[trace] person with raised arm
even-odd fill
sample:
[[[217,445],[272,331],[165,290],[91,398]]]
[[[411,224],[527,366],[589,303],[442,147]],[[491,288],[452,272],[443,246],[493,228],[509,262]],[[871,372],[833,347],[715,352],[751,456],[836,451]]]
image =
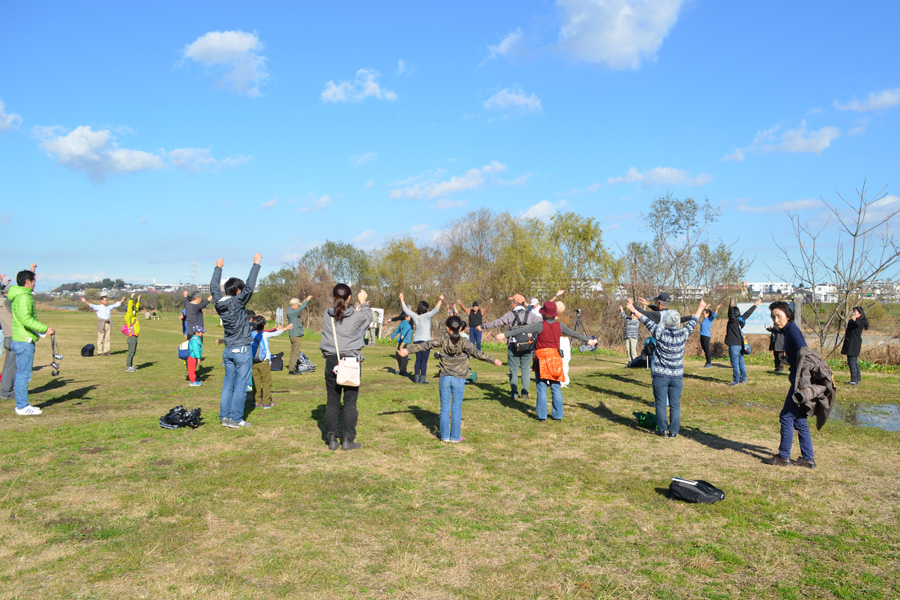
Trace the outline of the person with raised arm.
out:
[[[260,268],[261,253],[256,253],[246,283],[237,277],[231,277],[225,282],[223,296],[221,282],[224,259],[218,258],[210,283],[210,289],[215,308],[223,323],[225,348],[223,352],[223,361],[225,368],[220,405],[220,421],[222,426],[232,428],[248,427],[252,424],[244,420],[247,387],[252,368],[251,333],[249,318],[246,306],[253,294]]]
[[[432,318],[439,311],[445,295],[440,295],[439,300],[433,309],[429,310],[429,303],[423,300],[419,302],[415,312],[405,304],[404,297],[401,292],[399,296],[402,311],[411,318],[414,328],[413,343],[426,342],[432,340]],[[415,383],[428,384],[427,375],[428,353],[417,353],[414,367]]]
[[[97,333],[97,356],[110,356],[111,318],[111,311],[119,307],[126,298],[123,294],[121,300],[110,306],[107,296],[101,296],[99,305],[93,304],[87,301],[85,297],[80,298],[81,302],[87,305],[96,313],[98,321]]]

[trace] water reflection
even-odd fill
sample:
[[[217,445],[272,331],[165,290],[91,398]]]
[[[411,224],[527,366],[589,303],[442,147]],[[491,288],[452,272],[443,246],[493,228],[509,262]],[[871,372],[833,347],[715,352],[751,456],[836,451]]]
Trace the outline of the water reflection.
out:
[[[887,431],[900,432],[900,404],[865,404],[861,403],[849,404],[841,403],[832,410],[831,417],[859,427],[875,427]]]

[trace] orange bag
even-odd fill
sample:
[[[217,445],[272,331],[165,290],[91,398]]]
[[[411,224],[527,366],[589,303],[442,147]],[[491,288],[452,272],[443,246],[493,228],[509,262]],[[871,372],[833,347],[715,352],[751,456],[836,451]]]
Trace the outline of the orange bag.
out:
[[[540,348],[535,351],[535,355],[538,365],[537,374],[539,379],[546,379],[554,381],[565,381],[562,358],[558,348]]]

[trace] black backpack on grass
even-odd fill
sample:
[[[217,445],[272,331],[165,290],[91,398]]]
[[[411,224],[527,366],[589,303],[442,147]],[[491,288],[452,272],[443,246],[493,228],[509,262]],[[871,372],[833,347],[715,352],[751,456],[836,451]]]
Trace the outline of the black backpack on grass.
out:
[[[168,429],[177,429],[183,427],[188,427],[195,429],[203,424],[201,416],[201,408],[190,410],[186,409],[180,405],[173,408],[165,415],[159,418],[159,423],[160,427]]]
[[[95,346],[92,344],[87,344],[82,348],[80,352],[82,357],[92,357],[94,354]]]
[[[669,487],[670,497],[688,502],[699,503],[714,503],[725,499],[725,493],[721,490],[708,482],[700,480],[689,480],[673,477]]]
[[[284,367],[283,357],[284,351],[279,353],[270,355],[270,367],[271,371],[282,371]]]

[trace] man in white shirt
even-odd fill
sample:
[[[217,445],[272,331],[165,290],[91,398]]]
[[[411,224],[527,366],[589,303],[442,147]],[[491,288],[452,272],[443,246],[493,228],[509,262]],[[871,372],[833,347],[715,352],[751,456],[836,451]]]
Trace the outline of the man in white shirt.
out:
[[[99,305],[91,304],[82,296],[81,301],[90,307],[97,314],[98,322],[98,335],[96,348],[98,356],[110,356],[111,319],[110,315],[112,310],[120,306],[125,299],[124,294],[121,300],[112,305],[108,304],[108,297],[102,295]]]

